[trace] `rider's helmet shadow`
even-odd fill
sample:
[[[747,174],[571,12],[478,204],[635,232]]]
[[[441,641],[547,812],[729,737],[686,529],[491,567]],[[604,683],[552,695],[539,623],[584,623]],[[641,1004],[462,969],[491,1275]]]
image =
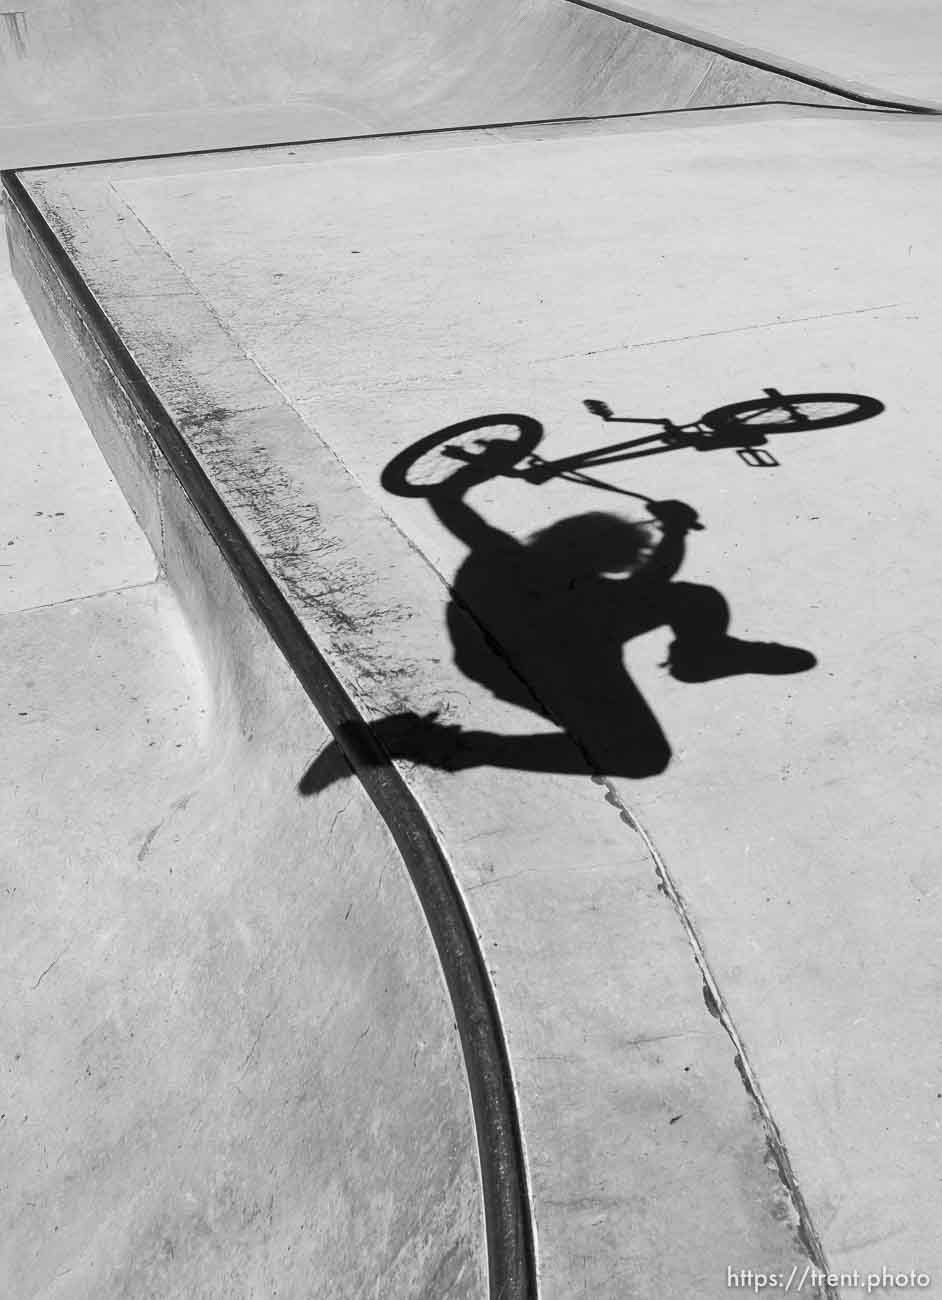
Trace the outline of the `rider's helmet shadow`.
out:
[[[680,501],[651,502],[649,521],[632,521],[610,513],[595,512],[562,518],[523,541],[488,523],[466,500],[469,491],[488,477],[486,454],[429,491],[427,500],[439,520],[469,550],[453,581],[446,617],[457,668],[497,697],[549,720],[558,729],[509,736],[439,724],[436,715],[401,714],[382,720],[371,729],[388,755],[451,770],[482,765],[552,772],[594,771],[604,776],[646,778],[664,771],[672,753],[660,724],[624,666],[624,647],[633,639],[664,625],[674,632],[665,668],[679,681],[700,682],[741,673],[785,674],[807,670],[817,662],[808,651],[773,643],[746,642],[730,636],[728,603],[716,588],[674,580],[684,558],[687,533],[702,527],[693,508]],[[300,788],[306,794],[322,788],[342,773],[330,746],[304,776]]]

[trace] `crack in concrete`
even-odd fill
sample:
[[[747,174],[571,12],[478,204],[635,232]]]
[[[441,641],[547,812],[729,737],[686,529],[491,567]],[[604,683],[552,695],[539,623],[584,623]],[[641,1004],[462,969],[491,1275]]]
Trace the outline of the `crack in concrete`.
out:
[[[722,336],[820,320],[824,320],[859,314],[867,314],[897,308],[903,304],[894,303],[869,306],[853,309],[780,319],[717,330],[697,332],[682,336],[667,336],[662,338],[624,343],[605,348],[532,359],[531,364],[541,364],[545,362],[601,355],[614,352],[652,347],[675,342]]]
[[[41,973],[32,986],[33,990],[37,989],[47,974],[54,968],[69,949],[70,943],[53,959]]]
[[[244,1076],[248,1069],[250,1061],[257,1048],[265,1028],[268,1022],[274,1014],[277,1009],[277,1002],[276,1005],[270,1008],[261,1021],[250,1048],[243,1061],[239,1076],[240,1080]]]
[[[332,836],[338,821],[347,811],[353,802],[353,798],[349,798],[343,805],[334,815],[330,823],[327,836],[329,841]],[[322,748],[326,749],[328,746],[326,745]],[[328,744],[335,742],[330,741]]]
[[[16,609],[6,610],[0,613],[1,619],[36,613],[82,602],[95,600],[158,585],[163,579],[163,574],[159,571],[153,578],[138,582],[86,593],[82,595]]]

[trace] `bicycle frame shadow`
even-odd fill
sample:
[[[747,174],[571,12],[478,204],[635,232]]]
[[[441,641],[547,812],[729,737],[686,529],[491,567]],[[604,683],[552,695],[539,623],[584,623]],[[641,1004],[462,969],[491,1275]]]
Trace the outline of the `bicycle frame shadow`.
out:
[[[729,634],[730,606],[717,588],[675,580],[684,560],[688,534],[702,527],[694,508],[681,501],[648,502],[649,519],[642,522],[599,511],[562,518],[523,542],[489,523],[466,499],[473,489],[493,476],[497,465],[484,450],[439,484],[422,491],[440,524],[462,542],[468,551],[454,578],[445,615],[456,667],[499,699],[539,716],[543,730],[512,735],[465,729],[408,711],[384,718],[369,728],[349,723],[311,765],[298,784],[301,794],[313,794],[350,773],[343,754],[375,755],[376,740],[386,756],[451,771],[481,766],[561,773],[592,771],[603,776],[645,779],[665,771],[672,749],[658,720],[624,665],[624,647],[657,627],[668,627],[674,634],[665,668],[680,682],[699,683],[743,673],[778,675],[808,671],[817,661],[809,651],[773,642],[742,641]],[[486,417],[482,427],[494,427],[495,417]]]
[[[553,462],[544,461],[534,471],[534,481],[538,474],[569,476],[588,467],[596,467],[688,448],[701,452],[733,449],[747,463],[758,466],[779,466],[776,458],[764,450],[771,434],[809,431],[837,427],[870,419],[883,412],[884,404],[870,395],[842,393],[806,393],[797,398],[786,397],[773,387],[766,387],[766,398],[751,402],[737,402],[713,409],[695,420],[681,426],[666,417],[642,417],[616,414],[606,402],[596,399],[585,399],[583,406],[607,424],[658,425],[660,431],[615,443]],[[842,403],[845,409],[827,415],[806,413]],[[778,411],[788,418],[766,423],[761,418],[772,416]],[[749,422],[755,417],[761,417],[758,423]]]
[[[769,386],[764,398],[736,402],[707,411],[697,419],[682,426],[665,417],[616,415],[605,401],[586,399],[583,406],[606,423],[658,426],[658,431],[547,460],[536,452],[545,435],[542,424],[531,416],[508,412],[480,416],[435,431],[395,455],[383,469],[380,482],[385,491],[399,496],[428,496],[433,489],[410,478],[416,466],[436,458],[438,466],[449,468],[448,460],[476,466],[491,477],[506,476],[539,485],[558,478],[632,498],[642,495],[588,474],[588,470],[685,449],[701,452],[733,449],[745,463],[755,467],[780,465],[766,446],[770,435],[827,429],[871,419],[886,409],[876,397],[855,393],[810,393],[788,396]],[[508,428],[515,431],[509,440],[497,431]]]

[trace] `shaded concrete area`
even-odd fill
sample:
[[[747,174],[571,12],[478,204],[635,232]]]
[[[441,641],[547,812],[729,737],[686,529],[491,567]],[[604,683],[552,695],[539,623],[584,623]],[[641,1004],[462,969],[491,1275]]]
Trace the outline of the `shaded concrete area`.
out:
[[[46,0],[0,28],[0,166],[12,167],[299,140],[528,120],[661,111],[758,101],[841,102],[834,95],[783,76],[563,0],[479,0],[473,5],[451,0],[430,6],[411,0],[335,4],[333,0],[284,0],[266,7],[244,0],[221,7],[214,0],[159,10],[140,0]]]
[[[14,358],[4,397],[6,524],[31,555],[3,588],[0,837],[4,1009],[0,1018],[2,1183],[0,1277],[7,1296],[161,1296],[361,1294],[480,1296],[486,1289],[487,1258],[476,1143],[462,1053],[434,947],[390,833],[359,786],[343,786],[316,807],[296,792],[296,770],[330,737],[173,483],[168,479],[142,514],[161,564],[134,520],[32,323],[8,282],[2,290]]]
[[[497,412],[522,412],[542,424],[547,458],[614,441],[613,427],[583,405],[591,397],[619,414],[685,421],[774,387],[785,394],[863,393],[886,409],[864,423],[770,436],[778,467],[749,467],[731,450],[682,448],[593,470],[609,491],[572,481],[492,478],[467,493],[475,512],[517,539],[592,510],[651,520],[635,494],[689,505],[706,527],[689,536],[678,578],[721,591],[738,638],[802,647],[818,662],[797,675],[667,673],[668,627],[632,642],[626,667],[670,746],[663,772],[640,781],[586,769],[465,766],[444,748],[402,750],[402,765],[449,848],[496,987],[518,1085],[545,1295],[650,1293],[725,1295],[727,1268],[796,1258],[777,1214],[817,1235],[833,1268],[938,1272],[936,1160],[939,1060],[931,1034],[939,978],[932,909],[939,828],[930,767],[939,745],[932,681],[939,637],[935,434],[939,282],[935,122],[886,116],[763,110],[635,125],[339,145],[26,177],[33,194],[262,558],[368,718],[438,711],[437,726],[512,738],[534,726],[533,710],[460,671],[445,590],[470,549],[423,501],[384,494],[379,475],[394,454],[437,429]],[[762,1165],[766,1140],[780,1155],[774,1179]],[[735,1053],[758,1102],[754,1114],[732,1059]],[[337,780],[308,797],[313,807],[348,784]],[[698,1003],[703,977],[721,1024]],[[781,1173],[794,1174],[784,1202],[772,1194]]]

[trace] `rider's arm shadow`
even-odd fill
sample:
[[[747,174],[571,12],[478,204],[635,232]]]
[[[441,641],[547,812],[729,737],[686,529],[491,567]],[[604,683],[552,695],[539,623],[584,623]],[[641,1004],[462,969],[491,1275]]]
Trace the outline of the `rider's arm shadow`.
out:
[[[481,555],[518,552],[520,544],[512,535],[491,524],[466,501],[466,493],[473,487],[487,480],[491,476],[472,469],[460,470],[428,493],[426,500],[439,522],[474,554]]]

